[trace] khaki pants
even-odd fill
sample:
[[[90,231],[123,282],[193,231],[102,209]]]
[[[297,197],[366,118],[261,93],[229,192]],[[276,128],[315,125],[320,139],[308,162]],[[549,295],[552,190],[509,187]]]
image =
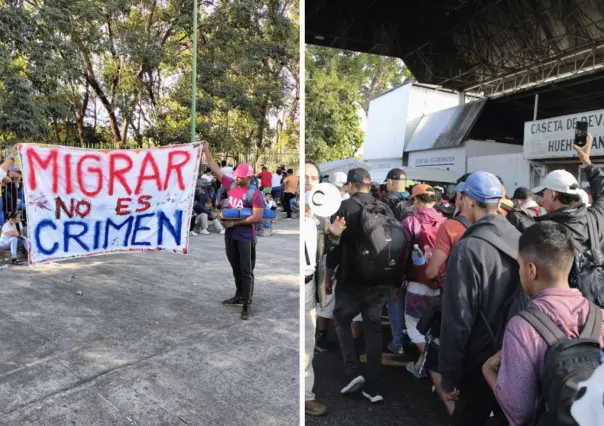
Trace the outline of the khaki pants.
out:
[[[210,223],[209,218],[207,213],[202,213],[196,216],[196,233],[203,229],[207,230]],[[224,228],[221,223],[219,219],[214,219],[211,223],[218,232],[222,231]]]

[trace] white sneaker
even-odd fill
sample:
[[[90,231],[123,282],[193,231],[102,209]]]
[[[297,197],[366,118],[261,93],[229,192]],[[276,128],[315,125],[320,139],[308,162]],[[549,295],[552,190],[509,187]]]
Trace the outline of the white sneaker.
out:
[[[202,235],[210,235],[211,233],[206,229],[202,229],[200,233]]]
[[[200,234],[195,233],[197,232],[191,231],[190,234],[192,236],[197,236]]]
[[[380,402],[384,400],[382,396],[378,394],[372,396],[364,391],[363,390],[362,395],[365,397],[371,402],[374,403]]]
[[[225,229],[223,229],[220,231],[220,235],[225,235]]]
[[[363,376],[359,376],[354,379],[346,386],[341,390],[342,395],[343,394],[355,392],[359,390],[364,386],[365,382],[365,380]]]

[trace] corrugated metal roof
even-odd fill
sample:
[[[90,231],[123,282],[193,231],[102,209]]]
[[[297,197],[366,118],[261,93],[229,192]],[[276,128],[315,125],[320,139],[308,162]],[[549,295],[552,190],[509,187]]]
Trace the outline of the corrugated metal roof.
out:
[[[405,148],[405,152],[456,147],[462,144],[475,123],[487,100],[483,99],[423,116],[409,140]]]
[[[346,172],[351,169],[356,168],[367,168],[367,164],[362,161],[355,158],[347,158],[349,159],[337,160],[321,163],[318,165],[321,173],[323,175],[339,171]]]

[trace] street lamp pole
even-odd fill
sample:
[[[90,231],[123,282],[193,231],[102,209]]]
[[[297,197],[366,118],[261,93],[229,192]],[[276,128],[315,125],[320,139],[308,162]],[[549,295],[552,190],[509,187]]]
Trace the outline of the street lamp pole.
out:
[[[195,142],[196,138],[196,88],[197,66],[197,26],[198,4],[197,0],[194,0],[193,21],[193,33],[192,76],[192,100],[191,123],[191,142]]]

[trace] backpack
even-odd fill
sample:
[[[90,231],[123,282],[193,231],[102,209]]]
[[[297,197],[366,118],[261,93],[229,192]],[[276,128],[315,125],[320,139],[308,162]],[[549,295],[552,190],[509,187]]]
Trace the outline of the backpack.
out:
[[[512,317],[525,309],[528,305],[530,298],[524,291],[520,282],[519,271],[512,280],[515,280],[515,288],[513,292],[505,302],[501,310],[505,316],[505,320],[503,321],[499,330],[494,331],[490,326],[483,312],[479,308],[479,314],[487,327],[487,331],[490,335],[493,348],[496,352],[501,349],[503,342],[503,337],[507,324]],[[503,241],[491,232],[480,229],[472,234],[473,237],[479,238],[488,243],[500,251],[501,253],[517,262],[518,252],[518,248],[503,243]],[[479,297],[482,298],[482,289],[480,286]],[[478,306],[482,306],[480,301]]]
[[[253,197],[254,193],[257,188],[257,186],[250,183],[247,194],[244,198],[244,203],[248,203],[246,204],[248,205],[243,207],[247,207],[251,208],[252,206]],[[235,181],[233,181],[229,187],[229,191],[231,191],[237,185]],[[223,205],[226,209],[228,206],[228,194],[227,192],[227,198],[223,201]]]
[[[423,252],[425,246],[432,248],[434,248],[436,240],[436,235],[442,223],[447,220],[443,215],[442,220],[436,222],[431,220],[430,221],[420,222],[418,215],[417,217],[421,229],[418,236],[416,233],[416,240],[413,244],[417,244]],[[433,289],[440,289],[442,286],[439,279],[430,279],[425,275],[426,267],[412,268],[413,271],[409,279],[425,285]]]
[[[356,251],[356,269],[365,280],[372,282],[402,278],[402,269],[405,249],[407,241],[402,225],[395,217],[387,205],[375,199],[366,205],[353,196],[351,199],[361,206],[360,223],[360,237]]]
[[[500,208],[506,212],[506,218],[516,229],[522,233],[524,233],[528,227],[532,226],[535,223],[533,218],[537,215],[535,213],[529,210],[523,208],[517,207],[511,207],[505,204],[501,204]]]
[[[540,376],[539,385],[541,403],[533,422],[535,426],[558,425],[578,426],[571,414],[571,406],[577,394],[579,382],[586,381],[600,364],[600,338],[602,327],[602,310],[591,302],[588,317],[579,337],[574,339],[568,338],[549,317],[536,307],[532,306],[518,314],[523,318],[540,334],[549,346],[545,354],[543,369]]]
[[[587,218],[587,224],[590,247],[586,252],[581,245],[573,239],[573,243],[575,251],[575,259],[569,280],[571,287],[579,289],[584,297],[601,308],[604,308],[604,255],[598,247],[598,241],[601,241],[596,234],[596,226],[595,219],[588,211]]]
[[[439,212],[449,219],[452,218],[455,211],[456,207],[454,204],[448,203],[438,203],[434,208]]]
[[[389,195],[385,196],[383,201],[386,203],[393,213],[395,218],[401,223],[408,217],[412,215],[415,212],[409,204],[409,200],[405,199],[401,199],[396,196],[392,194],[387,194]]]

